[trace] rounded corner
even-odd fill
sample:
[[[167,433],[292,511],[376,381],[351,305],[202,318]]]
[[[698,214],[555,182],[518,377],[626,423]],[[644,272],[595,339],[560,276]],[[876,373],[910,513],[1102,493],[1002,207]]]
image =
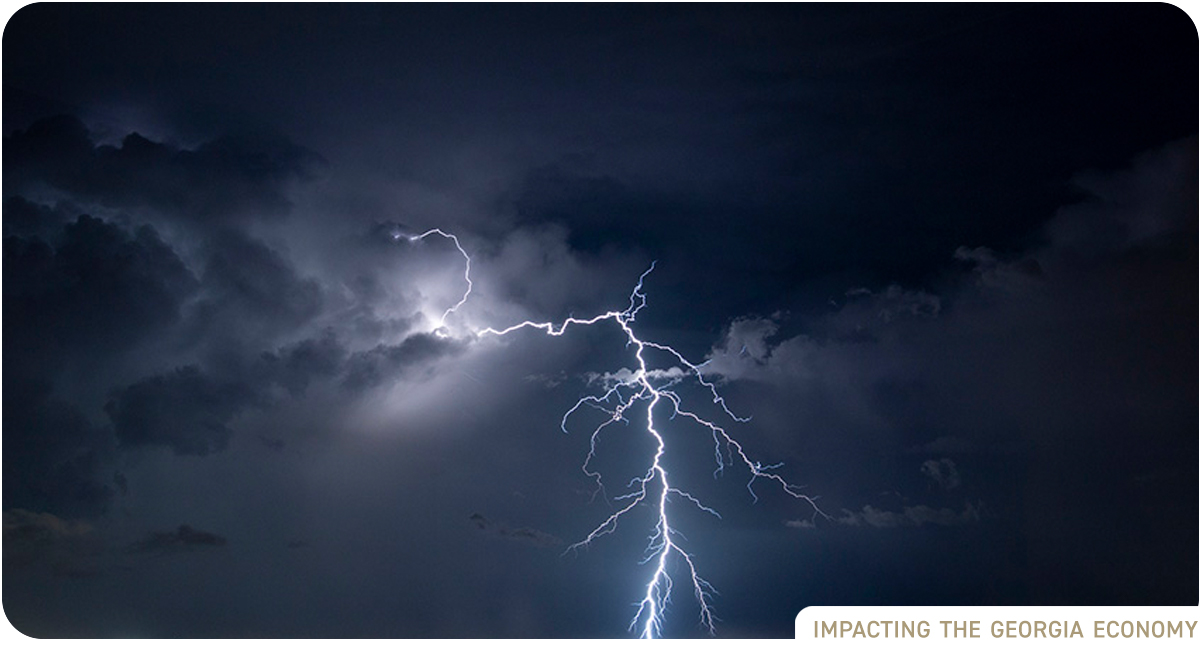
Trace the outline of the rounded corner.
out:
[[[3,623],[0,623],[0,643],[7,645],[14,643],[26,643],[29,641],[36,641],[40,638],[25,631],[20,628],[10,613],[8,605],[4,598],[0,597],[0,609],[3,613]],[[14,634],[19,636],[24,639],[19,641],[14,638]]]
[[[7,17],[2,32],[0,32],[0,42],[7,37],[9,29],[13,26],[16,19],[20,16],[28,14],[31,7],[46,4],[38,0],[22,4],[10,13]]]
[[[1174,2],[1167,0],[1163,0],[1158,4],[1177,12],[1187,19],[1190,23],[1193,31],[1196,35],[1198,40],[1200,40],[1200,30],[1197,29],[1197,23],[1194,15],[1189,9],[1194,6],[1194,2]]]

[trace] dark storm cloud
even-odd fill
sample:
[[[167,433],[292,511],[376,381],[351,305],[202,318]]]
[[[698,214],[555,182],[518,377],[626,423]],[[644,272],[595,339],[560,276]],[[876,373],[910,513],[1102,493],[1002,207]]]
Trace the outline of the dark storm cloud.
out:
[[[316,158],[288,141],[269,137],[219,138],[190,150],[128,134],[118,147],[97,143],[82,122],[62,115],[41,121],[5,137],[4,350],[5,411],[6,503],[62,513],[101,512],[114,492],[104,475],[122,450],[148,446],[170,447],[176,454],[203,455],[224,449],[232,439],[230,423],[250,407],[261,407],[272,399],[271,387],[299,397],[313,377],[329,377],[343,358],[341,346],[317,339],[276,348],[275,336],[300,334],[322,308],[322,290],[314,278],[302,276],[285,256],[237,227],[247,216],[278,216],[288,209],[286,187],[305,178]],[[164,218],[205,221],[200,233],[160,232]],[[98,205],[111,211],[116,221],[77,212]],[[112,389],[102,412],[93,403]],[[93,404],[76,406],[72,397],[91,397]],[[71,381],[57,381],[64,369],[72,370]],[[187,354],[189,347],[201,347],[204,355]]]
[[[146,538],[131,545],[129,549],[133,552],[163,554],[187,550],[221,547],[227,545],[227,539],[217,534],[195,529],[188,525],[181,525],[175,530],[167,532],[153,532]]]
[[[128,228],[85,215],[65,224],[63,209],[32,205],[9,197],[5,211],[6,223],[11,210],[39,215],[36,236],[7,235],[4,240],[4,388],[4,495],[6,506],[52,511],[64,515],[95,515],[104,509],[114,492],[102,474],[116,447],[110,429],[94,422],[57,381],[62,368],[97,361],[119,362],[138,344],[169,328],[178,319],[181,302],[195,288],[195,281],[169,246],[148,226]]]
[[[6,572],[13,570],[27,570],[32,567],[47,569],[55,577],[82,578],[95,576],[101,571],[100,560],[103,550],[102,544],[96,536],[94,527],[86,522],[64,519],[49,513],[40,513],[12,507],[3,513],[4,568]]]
[[[327,333],[317,339],[307,339],[285,346],[274,352],[264,352],[260,357],[260,364],[256,366],[257,376],[277,384],[293,397],[303,395],[312,381],[319,379],[332,379],[341,369],[348,352],[333,333]]]
[[[191,314],[190,322],[184,332],[198,341],[226,337],[262,342],[280,333],[292,332],[302,327],[321,311],[323,303],[321,286],[315,279],[301,275],[283,255],[261,242],[239,232],[227,231],[221,233],[206,244],[208,253],[200,283],[202,292]]]
[[[91,578],[115,571],[126,573],[137,568],[137,564],[129,564],[122,555],[134,554],[165,555],[189,551],[200,551],[226,546],[228,542],[224,536],[196,529],[185,524],[169,532],[151,532],[140,540],[132,543],[115,545],[101,534],[93,523],[83,520],[61,518],[53,514],[15,508],[4,511],[3,518],[4,566],[6,571],[15,570],[26,576],[31,568],[55,578]]]
[[[490,520],[478,513],[474,513],[469,518],[478,530],[490,535],[537,547],[550,548],[562,545],[562,540],[552,535],[542,531],[526,527],[512,528],[501,522],[495,522]]]
[[[146,224],[130,229],[84,214],[63,228],[50,243],[37,238],[6,236],[4,240],[4,305],[9,314],[4,322],[5,374],[42,372],[65,357],[85,352],[106,353],[128,349],[146,338],[161,333],[179,319],[182,302],[197,288],[196,280],[171,247],[164,242],[154,228]]]
[[[17,508],[6,511],[3,516],[3,530],[6,537],[36,542],[57,538],[68,538],[84,536],[92,533],[93,529],[88,523],[65,520],[51,514],[33,512]]]
[[[256,400],[256,391],[239,382],[219,382],[195,366],[186,366],[169,373],[146,378],[119,391],[104,408],[123,447],[158,445],[170,447],[177,455],[204,455],[225,449],[232,435],[229,422],[244,408]]]
[[[1195,473],[1145,483],[1137,478],[1166,464],[1195,464],[1196,252],[1196,139],[1190,138],[1153,149],[1123,168],[1076,179],[1088,196],[1047,218],[1039,242],[1021,251],[1002,252],[979,246],[961,248],[945,257],[964,265],[928,291],[889,286],[880,292],[852,291],[833,309],[804,319],[804,332],[788,332],[788,316],[734,322],[707,367],[737,389],[764,394],[781,387],[778,403],[755,406],[755,423],[805,437],[803,459],[833,471],[851,452],[889,466],[867,477],[858,469],[824,481],[817,489],[826,507],[836,500],[844,509],[835,527],[908,528],[972,524],[1006,530],[1023,544],[1026,570],[1040,577],[1032,590],[1049,602],[1069,602],[1077,596],[1070,584],[1054,578],[1056,567],[1073,560],[1080,574],[1099,575],[1114,563],[1130,567],[1122,577],[1092,594],[1103,601],[1146,602],[1152,593],[1179,603],[1194,598],[1158,574],[1147,562],[1179,572],[1195,571],[1195,564],[1169,549],[1195,543],[1194,529],[1182,531],[1171,522],[1195,517]],[[852,484],[877,479],[902,492],[943,499],[888,508]],[[795,521],[791,526],[820,529],[819,521]],[[971,502],[967,508],[946,499],[952,494]]]
[[[884,510],[868,504],[856,512],[844,510],[839,514],[833,516],[826,522],[810,518],[784,521],[785,527],[808,530],[826,529],[825,525],[830,524],[852,527],[891,528],[909,528],[926,526],[951,527],[981,523],[982,504],[966,502],[960,511],[949,507],[937,508],[926,505],[904,506],[898,511]]]
[[[169,372],[148,377],[114,392],[105,409],[122,447],[164,446],[181,455],[205,455],[226,449],[233,435],[230,423],[246,409],[267,407],[276,400],[271,388],[278,387],[290,398],[302,397],[313,379],[332,379],[341,371],[347,351],[330,333],[318,339],[308,339],[286,345],[275,351],[265,351],[245,365],[223,364],[227,370],[213,373],[196,365],[183,366]]]
[[[6,507],[55,512],[64,515],[79,516],[94,515],[103,510],[112,494],[112,490],[99,475],[104,462],[113,454],[114,444],[109,430],[93,425],[77,407],[54,396],[47,380],[6,378],[3,417],[4,454],[3,499]],[[6,371],[9,362],[6,351]]]
[[[949,508],[936,509],[926,505],[908,506],[897,512],[878,509],[870,505],[865,505],[860,512],[843,512],[842,516],[833,518],[836,523],[853,527],[864,525],[879,528],[908,527],[919,527],[924,525],[953,526],[977,523],[980,521],[980,505],[968,502],[963,507],[962,512]]]
[[[460,352],[465,348],[462,343],[452,340],[440,338],[432,334],[417,333],[408,337],[398,344],[391,345],[381,344],[371,349],[356,352],[348,357],[345,367],[346,373],[342,380],[343,386],[351,391],[359,391],[376,386],[395,378],[399,374],[443,356]]]
[[[1195,190],[1186,188],[1195,177],[1196,143],[1194,138],[1164,146],[1138,158],[1129,169],[1090,178],[1107,183],[1089,188],[1091,198],[1063,208],[1046,224],[1043,244],[1005,256],[983,247],[959,248],[952,257],[970,267],[931,292],[890,286],[879,292],[851,291],[836,309],[807,320],[808,332],[779,340],[782,319],[744,319],[733,323],[719,348],[711,353],[710,370],[731,379],[761,379],[803,387],[814,396],[823,391],[847,412],[863,405],[862,420],[882,420],[930,435],[913,435],[911,447],[924,446],[929,452],[983,448],[978,444],[1008,446],[1026,433],[998,432],[1012,422],[996,416],[1005,406],[1039,417],[1059,431],[1073,425],[1115,443],[1117,436],[1093,422],[1107,413],[1097,410],[1072,419],[1065,410],[1081,412],[1087,397],[1067,393],[1087,389],[1095,398],[1121,407],[1133,418],[1149,420],[1151,406],[1179,421],[1177,389],[1189,380],[1181,368],[1168,366],[1168,353],[1194,354],[1195,325],[1178,323],[1179,313],[1196,305],[1179,287],[1196,260],[1193,242],[1197,209]],[[943,428],[931,427],[920,419],[956,420]],[[989,352],[977,352],[977,342],[986,342]],[[828,411],[813,410],[814,417],[825,418]],[[980,420],[995,418],[991,430]],[[1045,407],[1053,399],[1064,408]],[[858,374],[848,382],[841,373]],[[1126,311],[1131,300],[1137,313]]]
[[[142,375],[162,367],[140,365],[139,360],[169,359],[163,352],[198,346],[211,353],[234,352],[244,343],[252,350],[273,349],[272,339],[283,332],[295,334],[323,308],[319,283],[298,273],[286,256],[236,226],[251,216],[278,215],[287,210],[286,186],[303,179],[312,160],[310,153],[278,138],[219,138],[189,150],[128,135],[119,148],[94,143],[86,128],[74,117],[54,117],[5,138],[5,281],[5,381],[31,372],[45,378],[60,365],[84,366],[87,381]],[[197,235],[163,230],[164,214],[171,221],[180,218],[205,221]],[[72,221],[66,218],[80,207],[95,208],[98,203],[118,219],[106,220],[83,214]],[[158,346],[143,358],[124,353],[151,344]],[[125,386],[127,382],[89,383],[94,388]],[[35,202],[26,193],[38,199],[58,197],[53,203]]]
[[[187,220],[224,224],[244,214],[271,217],[282,215],[290,208],[283,189],[290,183],[306,178],[321,159],[285,139],[259,136],[224,137],[187,149],[153,141],[134,132],[124,137],[119,147],[95,144],[85,124],[74,116],[58,116],[36,121],[27,129],[14,132],[4,140],[3,162],[6,174],[6,191],[28,189],[42,182],[83,202],[96,202],[111,208],[135,209],[144,207]]]
[[[235,435],[231,423],[249,410],[267,410],[282,403],[303,398],[312,383],[337,383],[351,395],[404,378],[420,378],[412,369],[466,350],[463,342],[417,333],[396,344],[381,344],[367,350],[349,351],[330,331],[318,338],[298,341],[247,359],[237,358],[217,361],[210,369],[193,364],[148,377],[114,391],[104,408],[122,448],[157,446],[170,447],[175,454],[202,456],[225,450]],[[282,448],[278,441],[268,439],[265,444]]]
[[[1197,137],[1193,135],[1137,156],[1129,168],[1112,171],[1089,170],[1074,176],[1073,183],[1085,197],[1082,201],[1059,210],[1049,224],[1046,232],[1051,244],[1070,257],[1100,258],[1141,248],[1169,250],[1195,232],[1199,193],[1194,184],[1197,174]]]
[[[4,236],[14,235],[47,239],[69,221],[81,214],[69,204],[60,202],[53,205],[36,203],[19,195],[5,196],[3,203],[3,230]]]

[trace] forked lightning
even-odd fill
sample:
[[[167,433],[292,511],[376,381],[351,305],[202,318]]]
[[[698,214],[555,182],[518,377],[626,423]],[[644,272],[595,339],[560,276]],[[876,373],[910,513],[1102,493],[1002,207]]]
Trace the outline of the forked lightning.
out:
[[[649,539],[643,564],[654,566],[629,628],[645,639],[661,636],[664,613],[673,587],[668,564],[673,555],[681,561],[699,607],[701,625],[712,635],[716,630],[711,601],[716,589],[699,574],[693,554],[681,546],[681,534],[670,524],[670,503],[682,500],[704,512],[720,518],[719,513],[672,483],[663,463],[669,444],[656,425],[655,412],[662,405],[673,417],[684,417],[707,429],[713,437],[717,474],[727,465],[741,463],[751,473],[747,487],[755,501],[754,482],[762,478],[776,483],[786,494],[810,505],[814,516],[827,517],[812,498],[774,472],[782,464],[764,465],[750,458],[743,447],[723,427],[687,409],[674,386],[691,379],[712,395],[712,402],[734,422],[750,421],[732,413],[713,382],[704,378],[702,368],[708,363],[693,364],[672,347],[639,338],[633,328],[638,312],[646,307],[644,280],[654,269],[654,263],[641,275],[629,298],[629,304],[623,311],[608,311],[588,319],[569,317],[561,323],[526,321],[501,329],[487,328],[475,332],[475,337],[502,336],[526,328],[542,330],[549,336],[562,336],[572,325],[589,326],[609,322],[619,327],[627,339],[627,347],[634,347],[635,368],[631,375],[620,378],[600,396],[584,396],[564,414],[560,426],[565,433],[569,417],[585,405],[604,411],[609,418],[591,432],[589,449],[582,470],[596,482],[598,491],[604,489],[602,475],[592,468],[600,432],[615,422],[628,422],[632,410],[644,403],[645,429],[654,443],[654,457],[643,473],[628,484],[628,492],[614,498],[620,508],[592,530],[586,537],[569,547],[568,553],[614,531],[622,518],[640,504],[651,503],[658,517]],[[462,298],[442,315],[440,329],[445,326],[446,318],[465,303],[471,292],[470,259],[455,235],[433,228],[420,235],[407,236],[393,231],[393,240],[417,241],[434,234],[451,239],[466,261],[467,288]],[[647,366],[646,351],[660,352],[680,368],[654,371]]]

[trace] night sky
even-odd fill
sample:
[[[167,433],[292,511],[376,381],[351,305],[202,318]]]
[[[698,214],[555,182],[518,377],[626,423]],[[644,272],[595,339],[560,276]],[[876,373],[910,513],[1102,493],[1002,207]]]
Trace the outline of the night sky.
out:
[[[592,431],[608,414],[584,405],[560,431],[563,413],[637,362],[616,324],[480,338],[477,329],[624,310],[643,270],[646,305],[633,324],[640,338],[672,346],[697,365],[745,423],[728,420],[694,379],[667,385],[819,504],[826,517],[777,488],[734,463],[715,477],[714,439],[705,428],[658,410],[672,480],[721,514],[719,520],[676,498],[672,518],[714,596],[717,637],[791,637],[794,616],[806,605],[1193,605],[1198,599],[1197,33],[1189,17],[1171,5],[176,6],[32,5],[12,16],[3,35],[3,608],[17,630],[38,637],[624,637],[652,567],[642,564],[654,507],[636,506],[614,532],[575,552],[568,549],[624,504],[618,497],[654,454],[642,407],[600,434],[592,466],[606,474],[604,494],[582,468]],[[684,575],[679,572],[664,635],[706,636]],[[463,259],[448,239],[394,240],[433,228],[454,234],[471,258],[472,295],[437,333],[437,320],[464,294]]]

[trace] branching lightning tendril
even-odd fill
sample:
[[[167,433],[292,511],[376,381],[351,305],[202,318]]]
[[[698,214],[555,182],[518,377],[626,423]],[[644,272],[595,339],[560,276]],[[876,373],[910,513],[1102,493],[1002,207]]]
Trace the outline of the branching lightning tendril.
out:
[[[471,259],[469,255],[462,247],[457,236],[443,231],[436,227],[418,235],[405,235],[398,229],[393,229],[391,235],[393,240],[398,241],[403,239],[411,243],[423,240],[427,237],[435,234],[448,239],[452,241],[458,251],[463,257],[465,261],[464,278],[467,287],[460,300],[443,313],[434,332],[441,331],[445,327],[447,317],[458,310],[467,300],[473,290],[473,283],[470,278]]]
[[[742,464],[751,474],[746,486],[755,502],[754,483],[760,479],[772,481],[786,494],[811,506],[814,516],[827,517],[814,500],[774,471],[783,464],[765,465],[750,458],[744,448],[723,427],[684,407],[683,398],[671,387],[691,378],[712,396],[712,403],[734,422],[749,422],[749,417],[739,417],[730,410],[714,382],[705,378],[702,369],[707,363],[694,364],[670,346],[638,338],[633,328],[638,312],[645,308],[647,299],[643,289],[645,279],[654,269],[654,263],[640,276],[624,311],[608,311],[588,319],[569,317],[561,323],[526,321],[501,329],[487,328],[475,332],[477,337],[502,336],[526,328],[542,330],[549,336],[562,336],[571,325],[591,326],[605,322],[615,323],[625,335],[628,347],[634,347],[636,370],[607,388],[602,396],[590,395],[582,398],[564,414],[559,426],[566,434],[568,418],[585,405],[605,412],[609,418],[593,430],[582,469],[596,483],[598,493],[605,490],[601,473],[592,468],[600,433],[611,424],[629,421],[627,415],[636,404],[645,402],[645,429],[654,442],[654,456],[648,467],[627,485],[628,492],[613,498],[619,508],[581,540],[569,547],[567,552],[575,551],[616,530],[620,520],[641,503],[653,504],[658,518],[650,536],[643,563],[654,567],[629,627],[645,639],[661,636],[664,612],[669,603],[673,584],[667,562],[674,555],[681,559],[699,608],[700,624],[712,635],[716,629],[711,601],[716,589],[699,574],[694,556],[680,545],[682,534],[670,524],[671,499],[684,500],[701,511],[719,518],[720,514],[689,493],[672,484],[663,460],[667,453],[667,442],[655,423],[655,410],[665,405],[672,418],[683,417],[710,431],[714,442],[715,476],[721,473],[727,465]],[[462,298],[442,315],[440,329],[445,325],[446,318],[464,304],[471,293],[470,258],[455,236],[436,228],[411,237],[393,233],[393,238],[417,241],[434,234],[450,239],[467,262],[464,277],[468,287]],[[662,354],[675,361],[684,375],[652,370],[647,366],[647,350]]]

